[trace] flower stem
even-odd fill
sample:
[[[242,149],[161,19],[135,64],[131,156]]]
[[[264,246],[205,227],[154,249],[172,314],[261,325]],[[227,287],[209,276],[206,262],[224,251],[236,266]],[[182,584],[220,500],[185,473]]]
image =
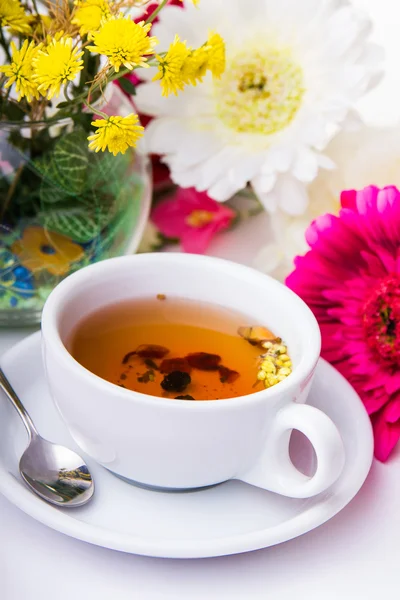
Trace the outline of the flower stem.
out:
[[[106,86],[113,81],[119,79],[133,70],[127,68],[123,68],[117,73],[113,72],[113,74],[107,77],[105,81],[99,81],[93,85],[89,93],[91,95],[96,91],[103,85]],[[72,99],[66,96],[70,107],[72,108],[78,104],[82,103],[95,113],[106,118],[110,117],[104,113],[93,108],[87,100],[87,91],[78,95]],[[46,120],[45,122],[57,121],[61,117],[55,116],[54,119]]]
[[[129,72],[131,72],[131,69],[125,68],[116,73],[114,72],[111,76],[107,77],[105,81],[100,81],[94,84],[89,93],[92,94],[100,87],[103,85],[106,86],[111,82],[115,80],[119,79]],[[80,94],[74,98],[71,102],[71,106],[80,103],[82,100],[86,105],[85,99],[88,93],[84,92],[85,93]]]
[[[36,0],[32,0],[32,3],[35,11],[38,17],[40,15]]]
[[[87,78],[88,72],[87,74],[89,61],[90,54],[86,51],[83,56],[84,63],[83,64],[83,68],[80,75],[79,88],[80,91],[84,88]]]
[[[9,45],[4,35],[3,27],[0,27],[0,42],[3,47],[9,61],[11,63],[12,60],[11,55],[9,49]]]
[[[69,95],[68,90],[68,82],[66,86],[65,84],[64,90],[64,94],[67,101],[71,103],[73,101]]]
[[[13,195],[15,191],[23,170],[24,168],[24,164],[21,164],[17,169],[11,184],[8,190],[5,198],[4,203],[1,208],[0,217],[2,220],[8,208]]]
[[[115,80],[119,79],[128,73],[131,72],[131,69],[125,68],[116,73],[115,73],[108,78],[107,79],[106,85],[111,82]]]
[[[87,102],[85,102],[85,106],[91,111],[95,114],[107,120],[108,120],[109,116],[110,115],[108,115],[102,111],[99,110],[95,108]]]
[[[163,8],[167,3],[168,0],[162,0],[158,6],[150,16],[146,19],[145,24],[152,23],[158,14]]]

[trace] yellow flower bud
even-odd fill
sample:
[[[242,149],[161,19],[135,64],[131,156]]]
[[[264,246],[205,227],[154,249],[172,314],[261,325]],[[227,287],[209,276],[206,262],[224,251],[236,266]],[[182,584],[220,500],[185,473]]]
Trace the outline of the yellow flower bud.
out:
[[[264,360],[261,366],[262,370],[266,372],[267,373],[271,373],[275,374],[276,372],[276,368],[274,364],[270,361],[266,360]]]
[[[278,370],[278,375],[288,376],[291,372],[291,370],[290,369],[286,367],[283,367]]]
[[[273,347],[273,343],[269,341],[266,341],[262,343],[262,347],[265,349],[269,349]]]

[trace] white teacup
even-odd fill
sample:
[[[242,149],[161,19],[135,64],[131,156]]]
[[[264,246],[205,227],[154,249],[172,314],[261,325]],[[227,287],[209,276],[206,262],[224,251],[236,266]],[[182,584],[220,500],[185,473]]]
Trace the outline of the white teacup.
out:
[[[320,351],[320,334],[317,322],[308,307],[293,293],[277,281],[249,268],[218,259],[200,256],[168,253],[139,255],[107,260],[80,270],[59,284],[47,300],[42,317],[43,348],[47,376],[53,398],[72,436],[83,451],[117,475],[147,486],[177,490],[200,488],[235,478],[287,496],[301,498],[313,496],[327,489],[338,478],[344,463],[343,444],[336,426],[322,411],[304,404],[309,392]],[[159,398],[127,390],[104,380],[85,369],[71,356],[66,347],[72,331],[83,317],[103,306],[134,298],[154,297],[159,293],[211,303],[237,311],[249,317],[250,324],[260,324],[270,328],[286,342],[293,362],[293,372],[286,380],[273,387],[247,396],[224,400],[189,402]],[[295,468],[289,456],[289,441],[292,428],[301,431],[313,445],[317,459],[316,473],[307,478]]]

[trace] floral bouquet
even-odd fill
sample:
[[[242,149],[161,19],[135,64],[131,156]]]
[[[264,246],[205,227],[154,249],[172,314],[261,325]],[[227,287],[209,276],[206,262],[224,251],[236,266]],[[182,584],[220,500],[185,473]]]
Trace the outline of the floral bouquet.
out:
[[[138,0],[0,0],[1,47],[3,52],[0,81],[0,206],[3,230],[0,239],[0,308],[39,306],[59,278],[85,264],[135,248],[131,239],[146,185],[135,145],[153,154],[156,179],[175,187],[168,197],[154,204],[148,248],[157,249],[169,240],[180,241],[184,251],[204,253],[214,236],[238,221],[238,213],[225,203],[235,196],[252,204],[248,214],[267,210],[271,232],[253,265],[282,279],[291,272],[294,255],[300,254],[286,283],[309,304],[321,325],[324,357],[334,364],[357,389],[374,424],[376,457],[386,460],[400,438],[399,305],[400,192],[390,184],[398,184],[399,130],[373,130],[363,125],[355,110],[355,103],[380,80],[382,55],[370,40],[371,22],[347,0],[200,0],[165,0],[149,3]],[[356,188],[364,191],[339,193]]]
[[[44,299],[60,278],[88,263],[134,249],[138,242],[131,239],[137,223],[146,219],[145,196],[148,189],[144,161],[133,152],[144,132],[133,103],[137,70],[143,72],[152,66],[160,97],[176,94],[187,85],[197,85],[208,72],[215,78],[219,78],[225,67],[225,43],[216,31],[209,31],[197,47],[190,46],[176,35],[164,49],[151,31],[152,24],[166,4],[165,0],[146,12],[146,3],[138,0],[26,0],[0,0],[0,202],[1,220],[0,243],[0,315],[14,308],[32,309],[38,317]]]
[[[153,214],[153,221],[161,233],[161,242],[170,237],[181,240],[183,248],[203,252],[212,236],[202,236],[202,226],[215,233],[230,225],[232,221],[220,219],[220,205],[238,195],[251,195],[269,213],[274,239],[266,234],[265,246],[254,264],[263,269],[267,262],[281,278],[288,269],[294,254],[292,237],[301,240],[309,220],[328,209],[339,206],[338,196],[313,194],[313,184],[326,173],[335,173],[336,157],[330,154],[331,141],[344,130],[353,128],[359,121],[355,108],[356,102],[378,83],[381,74],[382,52],[371,40],[371,24],[367,16],[347,0],[253,0],[244,4],[240,1],[202,0],[196,5],[171,0],[158,17],[152,32],[166,44],[176,35],[194,45],[199,44],[210,29],[219,31],[224,38],[226,50],[226,68],[218,79],[208,76],[195,87],[185,87],[180,94],[164,100],[157,92],[157,82],[149,72],[144,73],[135,98],[140,113],[148,120],[144,136],[147,150],[158,156],[169,169],[170,180],[182,189]],[[184,218],[191,205],[204,204],[206,194],[208,208],[201,221]],[[188,226],[192,237],[201,243],[186,243]],[[178,225],[184,219],[186,230]],[[157,161],[157,176],[162,175]],[[257,207],[253,200],[251,214]],[[154,234],[150,240],[157,245]]]
[[[226,43],[226,68],[219,79],[206,78],[197,88],[188,88],[164,104],[155,93],[156,83],[149,78],[138,88],[136,100],[140,111],[150,118],[145,134],[148,149],[161,157],[170,170],[170,179],[181,188],[153,208],[152,219],[162,238],[177,239],[186,252],[205,252],[213,236],[231,225],[236,215],[223,202],[250,189],[269,214],[270,231],[265,234],[264,245],[252,265],[283,279],[293,270],[293,259],[298,254],[293,271],[286,283],[308,303],[322,327],[322,354],[354,385],[371,417],[375,436],[375,456],[385,462],[400,439],[400,191],[400,129],[383,130],[366,127],[354,111],[356,102],[379,81],[382,59],[379,48],[370,42],[371,24],[367,17],[346,0],[277,0],[231,1],[228,10],[224,0],[202,0],[198,7],[197,28],[191,27],[196,8],[171,2],[152,30],[162,41],[170,39],[172,22],[181,38],[195,44],[209,28],[217,28]],[[158,240],[153,230],[153,245]]]

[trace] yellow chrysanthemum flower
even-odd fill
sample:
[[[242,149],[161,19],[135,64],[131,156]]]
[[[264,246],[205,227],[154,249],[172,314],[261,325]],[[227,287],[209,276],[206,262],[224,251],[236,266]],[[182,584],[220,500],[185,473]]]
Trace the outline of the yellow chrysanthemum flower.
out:
[[[207,71],[211,71],[214,77],[220,77],[225,69],[225,46],[224,41],[218,33],[210,32],[207,42],[197,49],[193,50],[176,35],[166,54],[162,56],[157,55],[158,65],[158,71],[152,81],[161,80],[162,95],[167,96],[171,93],[177,94],[179,90],[183,90],[186,84],[191,84],[195,86],[202,81]]]
[[[118,18],[113,17],[107,21],[103,23],[98,32],[93,33],[93,45],[86,47],[92,51],[107,56],[111,65],[112,65],[117,73],[122,65],[129,69],[137,67],[147,67],[146,60],[146,56],[153,54],[154,47],[158,42],[157,37],[150,37],[148,33],[151,27],[150,23],[146,25],[143,21],[136,23],[129,18],[124,18],[122,14]]]
[[[182,70],[183,77],[187,83],[195,86],[202,81],[207,71],[208,67],[208,55],[207,50],[203,47],[201,47],[192,51],[191,51],[188,57],[184,63]]]
[[[0,66],[0,72],[5,74],[8,80],[5,86],[7,88],[14,84],[19,100],[23,97],[26,97],[29,103],[34,98],[38,99],[40,95],[36,83],[33,79],[33,61],[40,49],[40,46],[35,46],[34,42],[29,43],[26,39],[19,51],[13,41],[11,43],[12,59],[9,65]]]
[[[207,69],[211,71],[212,75],[219,79],[225,70],[226,62],[225,43],[222,37],[218,33],[214,32],[210,32],[206,45],[204,46],[208,54]]]
[[[47,92],[47,98],[50,99],[54,96],[58,96],[62,85],[64,85],[75,78],[78,73],[82,70],[83,60],[80,59],[84,52],[73,47],[73,42],[72,38],[65,37],[60,39],[56,39],[43,49],[39,51],[33,61],[34,67],[34,80],[38,85],[38,90],[43,93]]]
[[[154,76],[153,81],[160,80],[163,96],[167,96],[171,93],[177,95],[178,91],[184,89],[185,84],[189,83],[188,75],[184,71],[184,66],[186,61],[190,55],[191,51],[187,46],[186,43],[181,41],[178,35],[176,35],[165,56],[157,56],[158,63],[158,73]]]
[[[106,0],[75,0],[75,4],[77,7],[71,23],[80,27],[80,34],[83,35],[93,31],[97,31],[100,27],[101,23],[103,19],[109,19],[111,16],[110,3]]]
[[[90,141],[89,148],[97,152],[107,149],[114,155],[120,153],[124,154],[129,147],[135,147],[138,140],[142,137],[144,129],[141,125],[138,125],[138,118],[136,114],[131,114],[126,117],[117,116],[111,116],[107,119],[101,119],[93,121],[92,125],[96,127],[97,131],[87,139]]]
[[[19,0],[0,0],[0,27],[8,27],[12,33],[30,34],[31,29],[29,22],[29,17],[25,12]]]

